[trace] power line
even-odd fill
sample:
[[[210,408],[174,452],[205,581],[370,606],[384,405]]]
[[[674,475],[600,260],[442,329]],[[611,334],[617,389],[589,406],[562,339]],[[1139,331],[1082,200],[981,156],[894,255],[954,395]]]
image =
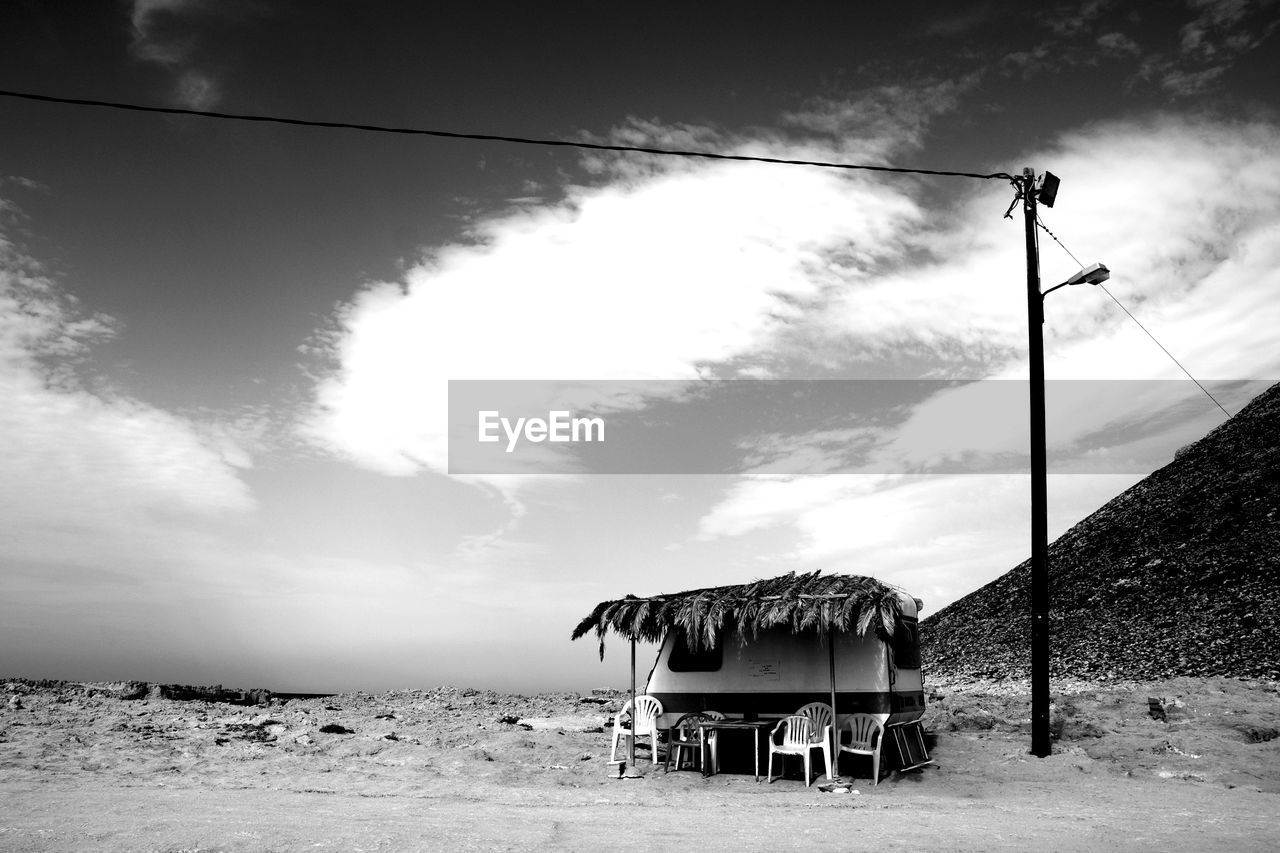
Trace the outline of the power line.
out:
[[[1182,364],[1124,305],[1120,300],[1100,283],[1098,285],[1121,309],[1160,348],[1197,386],[1229,419],[1232,415],[1223,406]],[[1037,223],[1080,267],[1084,266],[1056,235],[1046,227],[1037,214]]]
[[[1214,403],[1229,418],[1233,416],[1222,405],[1155,337],[1105,286],[1098,284],[1102,289],[1161,349]]]
[[[1073,259],[1077,265],[1083,269],[1084,265],[1047,227],[1037,213],[1036,216],[1037,224]]]
[[[1003,172],[990,174],[803,160],[648,147],[614,145],[554,139],[546,139],[364,124],[338,121],[321,121],[278,116],[231,113],[64,97],[0,89],[0,96],[43,102],[141,112],[193,116],[205,118],[352,130],[366,132],[513,143],[518,144],[710,159],[905,174],[962,177],[985,180],[998,179],[1013,180],[1012,176]]]
[[[557,147],[732,161],[933,176],[964,177],[983,180],[1017,180],[1006,172],[984,174],[980,173],[805,160],[638,146],[627,146],[554,139],[546,139],[365,124],[352,122],[312,120],[280,116],[232,113],[171,107],[150,106],[132,103],[72,98],[0,89],[0,96],[56,104],[104,108],[127,111],[192,116],[203,118],[351,130],[363,132],[500,142],[548,147]],[[1110,291],[1103,287],[1104,291],[1227,416],[1232,416],[1213,396]],[[1037,223],[1079,265],[1083,265],[1037,216]]]

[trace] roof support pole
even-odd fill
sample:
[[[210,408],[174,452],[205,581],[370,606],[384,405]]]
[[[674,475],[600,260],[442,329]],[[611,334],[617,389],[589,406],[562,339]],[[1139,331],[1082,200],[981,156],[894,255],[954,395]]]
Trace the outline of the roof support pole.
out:
[[[835,632],[829,628],[827,634],[829,653],[830,687],[831,685],[832,735],[831,754],[837,766],[833,771],[833,778],[838,775],[838,754],[839,734],[836,703],[836,678],[835,655]]]
[[[633,770],[636,766],[635,749],[637,729],[636,723],[637,719],[636,706],[636,641],[634,637],[630,641],[630,667],[631,735],[628,740],[628,764]],[[652,748],[656,759],[657,744],[653,743]]]
[[[1047,471],[1045,393],[1043,341],[1043,298],[1040,289],[1036,232],[1036,191],[1034,170],[1027,167],[1018,181],[1023,203],[1027,265],[1027,292],[1030,374],[1031,559],[1031,640],[1032,754],[1043,758],[1051,753],[1050,735],[1049,654],[1049,617],[1050,601],[1047,550]]]

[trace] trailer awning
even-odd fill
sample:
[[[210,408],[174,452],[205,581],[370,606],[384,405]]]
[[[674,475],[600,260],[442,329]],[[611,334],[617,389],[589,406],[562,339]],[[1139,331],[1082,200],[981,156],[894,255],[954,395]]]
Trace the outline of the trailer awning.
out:
[[[600,641],[600,653],[603,658],[605,638],[609,630],[626,639],[659,643],[671,628],[684,630],[691,648],[713,647],[722,628],[736,631],[742,640],[753,638],[763,629],[789,625],[792,631],[853,632],[863,636],[872,629],[885,640],[891,639],[901,612],[901,590],[866,576],[815,573],[790,574],[745,584],[700,589],[643,598],[632,596],[600,603],[573,630],[574,641],[594,631]]]

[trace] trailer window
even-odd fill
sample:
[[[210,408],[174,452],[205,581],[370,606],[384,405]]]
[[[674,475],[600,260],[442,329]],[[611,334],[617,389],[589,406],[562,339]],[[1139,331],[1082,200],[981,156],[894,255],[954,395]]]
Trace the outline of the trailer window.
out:
[[[893,657],[895,666],[900,669],[920,669],[920,656],[918,632],[918,621],[914,619],[900,619],[895,624],[893,643]]]
[[[677,630],[671,652],[668,659],[668,667],[673,672],[706,672],[717,671],[721,668],[723,660],[723,645],[721,635],[717,632],[715,647],[709,649],[701,644],[697,651],[691,650],[684,630]]]

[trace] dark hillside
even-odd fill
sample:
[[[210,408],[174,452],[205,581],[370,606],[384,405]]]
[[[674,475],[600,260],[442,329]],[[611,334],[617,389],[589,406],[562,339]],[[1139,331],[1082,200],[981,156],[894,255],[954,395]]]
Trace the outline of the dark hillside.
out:
[[[1052,673],[1056,676],[1145,680],[1181,676],[1280,677],[1280,385],[1275,385],[1201,440],[1179,451],[1174,459],[1070,529],[1049,547]],[[967,677],[1027,677],[1029,665],[1029,559],[999,578],[922,622],[923,655],[928,674]]]

